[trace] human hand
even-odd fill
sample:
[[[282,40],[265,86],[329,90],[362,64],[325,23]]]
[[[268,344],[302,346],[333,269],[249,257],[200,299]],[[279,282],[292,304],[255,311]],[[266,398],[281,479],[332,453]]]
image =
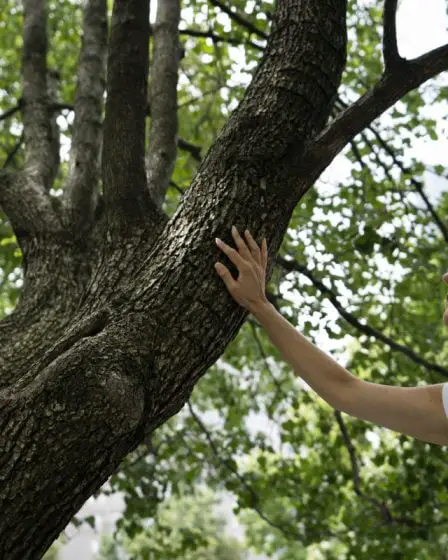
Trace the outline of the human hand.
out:
[[[247,229],[245,232],[245,237],[247,241],[247,246],[245,241],[239,234],[234,225],[232,228],[232,236],[239,251],[232,248],[218,238],[216,238],[216,244],[227,256],[232,263],[238,268],[239,275],[237,280],[235,281],[227,267],[221,263],[215,263],[215,268],[218,274],[223,280],[225,285],[229,292],[236,302],[253,313],[257,311],[268,302],[265,292],[267,257],[267,245],[265,237],[261,245],[261,250]]]

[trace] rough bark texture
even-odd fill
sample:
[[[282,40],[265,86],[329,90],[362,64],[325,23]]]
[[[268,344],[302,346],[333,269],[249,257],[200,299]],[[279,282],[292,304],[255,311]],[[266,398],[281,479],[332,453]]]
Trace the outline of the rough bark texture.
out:
[[[179,37],[180,4],[179,0],[165,0],[157,3],[157,15],[153,33],[155,45],[151,73],[151,81],[149,101],[151,117],[151,124],[149,138],[149,148],[147,156],[148,182],[158,207],[162,206],[174,167],[177,149],[177,92],[178,70],[181,51]]]
[[[103,99],[105,87],[105,64],[107,52],[107,0],[87,0],[84,16],[82,46],[79,60],[78,81],[75,105],[75,117],[74,135],[72,143],[70,176],[64,192],[64,201],[68,216],[68,222],[72,225],[73,229],[81,232],[92,223],[97,201],[97,185],[99,177],[99,161]]]
[[[106,208],[110,233],[116,239],[130,233],[130,229],[147,224],[149,215],[155,223],[160,220],[160,211],[151,197],[147,187],[144,160],[145,136],[145,119],[147,103],[147,94],[149,19],[149,2],[140,0],[117,0],[114,4],[114,10],[112,18],[109,54],[108,59],[107,96],[102,157],[102,175]]]
[[[52,134],[51,115],[48,100],[47,69],[46,57],[47,45],[45,0],[24,0],[23,58],[23,116],[25,135],[25,143],[27,147],[25,167],[29,175],[40,181],[48,188],[55,173],[54,154],[52,150]]]
[[[53,171],[47,157],[51,150],[51,121],[46,92],[46,55],[44,1],[26,2],[24,61],[24,118],[27,170],[19,175],[0,172],[0,203],[10,219],[24,255],[25,280],[17,310],[0,324],[0,559],[21,560],[39,558],[88,497],[103,484],[124,457],[142,438],[183,407],[195,384],[237,334],[247,315],[223,288],[213,266],[222,255],[213,242],[216,235],[231,243],[229,227],[249,228],[259,242],[266,236],[269,247],[268,277],[294,207],[320,171],[321,159],[303,170],[304,158],[327,122],[345,62],[346,0],[279,0],[265,54],[246,95],[203,162],[184,199],[169,221],[156,202],[163,185],[148,185],[145,171],[144,127],[148,57],[148,2],[143,0],[115,0],[108,59],[107,98],[102,157],[103,197],[97,198],[95,164],[100,143],[96,122],[99,114],[104,42],[102,11],[106,4],[92,0],[86,4],[84,53],[80,65],[98,67],[90,101],[82,97],[91,82],[80,72],[77,123],[72,159],[75,166],[63,205],[46,191]],[[82,235],[77,235],[76,222],[66,217],[83,216]],[[332,138],[331,148],[320,147],[326,158],[339,140]],[[91,140],[96,146],[92,153],[85,153]]]

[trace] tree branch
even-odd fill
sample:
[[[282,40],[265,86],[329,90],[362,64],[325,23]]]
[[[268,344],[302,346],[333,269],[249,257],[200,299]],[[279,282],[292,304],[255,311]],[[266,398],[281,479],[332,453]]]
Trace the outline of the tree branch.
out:
[[[199,145],[193,144],[182,138],[177,137],[177,147],[184,151],[190,152],[193,158],[198,162],[202,161],[202,157],[201,152],[203,148]],[[52,107],[56,110],[62,110],[75,111],[75,106],[68,104],[57,103]],[[214,88],[216,89],[211,90],[212,93],[218,91],[219,88]],[[190,99],[187,103],[193,102]],[[186,106],[184,104],[180,106]]]
[[[448,227],[439,215],[424,191],[423,183],[413,177],[410,169],[405,166],[398,156],[394,149],[381,135],[381,134],[374,125],[369,125],[368,129],[375,137],[379,145],[391,158],[394,165],[399,168],[403,174],[409,175],[409,182],[413,185],[425,204],[434,221],[439,229],[445,241],[448,243]],[[365,133],[361,133],[363,139],[373,153],[378,164],[384,171],[389,180],[394,182],[388,166],[377,155],[372,144],[369,140]],[[350,141],[352,150],[359,163],[365,168],[365,164],[354,142]],[[346,103],[338,98],[338,104],[347,107]]]
[[[203,31],[192,29],[180,29],[178,34],[187,36],[209,38],[216,43],[223,42],[233,45],[237,46],[242,45],[249,46],[258,50],[263,51],[265,48],[250,41],[246,41],[234,38],[216,34],[212,31]]]
[[[342,434],[344,442],[349,454],[352,467],[352,473],[354,485],[354,489],[357,495],[370,502],[373,506],[377,508],[384,522],[388,524],[401,524],[410,527],[427,527],[434,526],[434,524],[425,524],[418,522],[406,516],[394,516],[390,508],[383,499],[382,501],[367,495],[361,489],[361,482],[358,462],[355,448],[352,442],[340,411],[335,410],[334,414]],[[435,525],[439,525],[447,523],[448,519],[444,519]]]
[[[170,186],[174,187],[181,195],[182,196],[186,195],[185,194],[185,191],[176,183],[172,180],[170,180]]]
[[[13,115],[21,109],[20,103],[15,106],[7,110],[2,114],[0,116],[0,121],[4,120],[8,118]]]
[[[254,34],[261,38],[266,40],[269,35],[245,18],[232,10],[224,3],[219,0],[210,0],[210,2],[213,6],[218,7],[225,13],[234,21],[239,25],[246,28],[249,32]]]
[[[398,65],[404,62],[404,59],[399,55],[397,42],[396,25],[396,13],[398,0],[385,0],[383,16],[383,56],[385,68],[385,71],[388,72]]]
[[[397,155],[388,143],[382,138],[380,133],[372,125],[368,128],[375,136],[380,145],[392,159],[394,165],[396,165],[401,171],[401,172],[410,176],[409,180],[421,197],[433,219],[440,231],[445,241],[448,243],[448,227],[439,215],[424,191],[424,188],[422,182],[414,178],[411,173],[411,170],[406,167],[400,160]]]
[[[51,187],[51,181],[54,174],[52,151],[52,129],[49,108],[47,86],[47,65],[46,61],[47,51],[46,19],[45,0],[24,0],[23,48],[23,117],[25,144],[25,170],[33,179],[47,188]]]
[[[162,206],[169,183],[176,159],[177,131],[177,92],[178,70],[180,58],[179,32],[180,8],[179,0],[166,0],[158,3],[156,21],[153,27],[155,44],[151,72],[150,100],[151,114],[151,121],[149,137],[149,149],[147,155],[146,164],[149,188],[157,205]]]
[[[163,220],[163,216],[151,197],[147,185],[144,154],[145,148],[145,118],[147,106],[148,49],[149,33],[149,2],[145,0],[115,0],[112,18],[108,60],[106,113],[104,125],[102,157],[102,177],[106,215],[110,232],[116,231],[118,236],[125,230],[132,226],[139,227],[155,221]]]
[[[352,442],[340,411],[334,409],[334,414],[339,427],[341,431],[344,443],[348,451],[352,468],[353,484],[355,492],[358,496],[370,502],[379,512],[384,521],[389,524],[394,521],[391,511],[384,501],[381,502],[375,498],[367,495],[361,490],[361,481],[359,467],[356,454],[356,451]]]
[[[360,331],[379,340],[387,345],[392,349],[401,353],[416,363],[424,367],[429,371],[434,371],[448,378],[448,370],[423,358],[407,347],[396,342],[379,331],[366,324],[362,324],[359,320],[350,313],[346,311],[343,305],[339,301],[335,293],[329,288],[328,288],[318,279],[303,265],[295,261],[289,261],[277,256],[276,263],[287,271],[295,271],[300,273],[307,277],[319,290],[323,294],[327,297],[332,304],[346,321]]]
[[[8,154],[3,164],[3,169],[7,168],[12,162],[14,158],[22,146],[24,139],[23,131],[20,137],[17,141],[13,148]]]
[[[179,148],[190,153],[195,160],[199,162],[202,161],[201,150],[201,146],[198,146],[190,143],[185,140],[178,138],[177,145]]]
[[[101,139],[102,109],[105,84],[105,73],[107,49],[107,0],[88,0],[84,8],[83,31],[82,45],[79,59],[78,80],[74,110],[75,114],[74,129],[70,160],[70,174],[64,197],[64,204],[70,216],[70,220],[75,230],[82,230],[85,223],[91,223],[96,205],[98,191],[99,169],[99,158]]]
[[[427,80],[448,69],[448,44],[447,44],[415,59],[405,62],[394,68],[394,72],[386,72],[378,83],[352,105],[338,115],[307,148],[303,164],[302,174],[307,177],[308,184],[312,183],[332,161],[348,142],[408,92],[418,87]]]
[[[286,400],[289,396],[282,387],[282,383],[278,380],[268,362],[267,356],[262,343],[258,336],[257,329],[262,326],[255,321],[249,320],[249,324],[252,330],[252,333],[258,347],[258,350],[262,357],[265,364],[265,367],[269,373],[272,380],[276,388],[276,393],[274,399],[274,401],[278,393],[281,393]]]
[[[48,194],[30,177],[23,174],[0,169],[0,205],[10,221],[16,236],[20,240],[22,237],[35,234],[44,230],[55,229],[57,224],[57,219]]]

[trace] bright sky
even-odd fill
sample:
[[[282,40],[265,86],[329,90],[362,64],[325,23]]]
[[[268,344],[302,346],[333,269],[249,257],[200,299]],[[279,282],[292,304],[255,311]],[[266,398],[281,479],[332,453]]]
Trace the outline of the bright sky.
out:
[[[398,11],[397,26],[398,41],[401,54],[407,58],[418,56],[432,49],[448,43],[448,29],[447,5],[446,0],[407,0],[403,0]],[[430,164],[440,163],[448,166],[448,139],[447,112],[434,113],[430,107],[426,107],[426,114],[438,118],[440,124],[439,129],[439,138],[436,142],[429,139],[420,139],[416,144],[414,150],[416,154]],[[445,75],[440,77],[448,87],[448,77],[446,72]],[[436,187],[435,183],[431,186]]]
[[[401,55],[407,58],[413,58],[444,44],[448,41],[446,4],[445,0],[413,0],[402,0],[399,5],[397,16],[397,32],[399,47]]]

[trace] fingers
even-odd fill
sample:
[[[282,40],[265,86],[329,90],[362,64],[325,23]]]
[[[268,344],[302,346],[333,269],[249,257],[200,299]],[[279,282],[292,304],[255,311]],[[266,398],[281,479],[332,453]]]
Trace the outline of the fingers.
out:
[[[251,262],[252,260],[252,256],[250,251],[245,242],[241,237],[236,227],[232,225],[232,230],[231,228],[233,238],[237,247],[238,247],[239,253],[244,257],[246,261]]]
[[[261,259],[263,270],[266,271],[268,254],[267,249],[267,245],[266,238],[263,238],[262,242]]]
[[[227,289],[231,292],[235,286],[236,283],[227,267],[221,263],[215,263],[215,268],[219,276],[222,278]]]
[[[248,230],[246,229],[244,233],[251,251],[252,256],[257,263],[261,265],[261,254],[260,249],[257,244],[256,242]]]
[[[256,242],[253,237],[248,230],[245,230],[245,235],[247,240],[253,257],[256,262],[261,265],[265,272],[267,265],[267,256],[268,258],[267,249],[267,245],[266,238],[263,238],[261,245],[261,250]]]
[[[248,230],[245,230],[245,235],[249,249],[244,240],[238,232],[234,225],[232,228],[232,235],[239,250],[237,251],[218,238],[216,238],[216,244],[240,270],[245,265],[249,264],[254,261],[261,266],[265,271],[267,264],[267,246],[266,239],[263,238],[261,252],[258,245]]]
[[[234,249],[226,244],[225,242],[218,238],[216,238],[216,243],[219,248],[226,254],[231,262],[237,266],[238,270],[241,270],[247,264],[245,259],[243,259],[241,255]]]

